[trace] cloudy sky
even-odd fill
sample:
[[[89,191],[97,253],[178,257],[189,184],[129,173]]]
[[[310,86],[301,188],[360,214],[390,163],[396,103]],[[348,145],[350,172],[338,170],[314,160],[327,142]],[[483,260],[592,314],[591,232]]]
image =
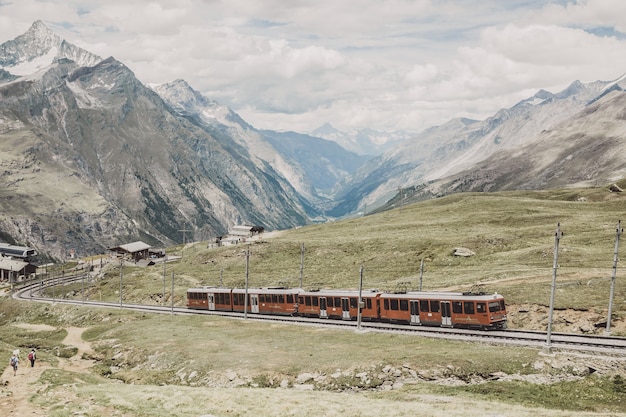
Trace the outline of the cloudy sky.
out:
[[[180,78],[207,96],[231,107],[256,128],[308,132],[327,122],[342,130],[367,127],[380,130],[402,130],[419,131],[457,117],[483,119],[543,89],[556,93],[574,81],[614,80],[626,72],[626,0],[314,0],[0,0],[0,44],[25,32],[35,20],[42,20],[48,27],[67,40],[105,58],[111,55],[129,67],[143,83],[164,83]]]

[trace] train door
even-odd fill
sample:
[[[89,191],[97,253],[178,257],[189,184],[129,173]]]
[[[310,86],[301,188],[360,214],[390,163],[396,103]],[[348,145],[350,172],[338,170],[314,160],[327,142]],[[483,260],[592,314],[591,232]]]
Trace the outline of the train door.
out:
[[[451,313],[451,303],[448,301],[443,301],[440,303],[441,307],[441,325],[444,326],[452,326]]]
[[[320,318],[328,318],[327,307],[327,301],[326,297],[320,297],[319,300],[320,314]]]
[[[214,294],[208,294],[208,309],[214,311],[215,309],[215,298]]]
[[[251,294],[250,297],[250,303],[251,313],[259,313],[259,295],[257,294]]]
[[[419,325],[420,323],[419,310],[419,301],[415,300],[411,300],[409,301],[410,305],[410,324],[413,325]]]
[[[350,312],[350,305],[349,298],[343,298],[341,299],[342,311],[342,319],[345,320],[349,320],[351,319]]]

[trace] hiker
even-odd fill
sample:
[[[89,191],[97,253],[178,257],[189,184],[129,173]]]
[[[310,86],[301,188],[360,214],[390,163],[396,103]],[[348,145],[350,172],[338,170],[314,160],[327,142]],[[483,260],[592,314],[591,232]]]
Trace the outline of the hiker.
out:
[[[28,359],[30,360],[31,366],[32,367],[34,367],[35,362],[36,358],[36,352],[34,347],[28,355]]]
[[[14,352],[10,360],[10,366],[13,368],[14,374],[15,377],[17,372],[19,362],[19,358],[18,357]]]

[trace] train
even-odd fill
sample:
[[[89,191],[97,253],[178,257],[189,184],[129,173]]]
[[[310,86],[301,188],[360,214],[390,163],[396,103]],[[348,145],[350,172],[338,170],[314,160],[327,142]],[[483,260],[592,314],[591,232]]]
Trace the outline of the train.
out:
[[[377,290],[321,290],[309,291],[299,288],[248,288],[199,287],[187,289],[187,308],[192,309],[257,314],[310,317],[324,319],[357,320],[360,308],[361,320],[367,321],[396,323],[400,324],[488,330],[495,329],[507,329],[507,316],[505,300],[501,294],[478,292],[410,291],[399,293],[384,292]]]

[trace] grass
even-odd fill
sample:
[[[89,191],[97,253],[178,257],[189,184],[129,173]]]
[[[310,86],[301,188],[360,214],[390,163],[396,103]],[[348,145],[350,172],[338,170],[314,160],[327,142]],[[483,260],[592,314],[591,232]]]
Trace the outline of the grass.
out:
[[[460,387],[419,384],[388,392],[380,391],[361,393],[354,402],[338,392],[297,392],[273,388],[286,381],[290,384],[302,373],[331,374],[339,370],[352,372],[337,380],[337,390],[355,385],[354,373],[376,370],[388,365],[451,375],[462,381],[495,373],[520,374],[535,372],[531,365],[540,359],[537,350],[423,339],[402,335],[358,334],[347,331],[260,323],[216,318],[134,314],[114,309],[94,309],[56,305],[43,306],[6,300],[0,302],[0,348],[37,344],[41,357],[52,360],[63,348],[64,331],[36,332],[17,330],[9,324],[23,322],[88,328],[83,337],[93,343],[99,363],[95,368],[97,381],[117,380],[126,384],[97,383],[68,374],[46,375],[52,390],[62,389],[69,379],[76,387],[77,403],[91,401],[94,409],[113,409],[129,415],[310,415],[310,407],[316,407],[321,415],[388,415],[391,406],[395,415],[440,415],[442,398],[454,397],[465,409],[454,415],[485,415],[468,410],[498,410],[497,402],[505,402],[520,415],[537,415],[529,407],[539,407],[542,415],[570,415],[585,409],[599,414],[624,410],[623,381],[615,376],[588,376],[578,380],[547,385],[498,381]],[[558,309],[593,310],[606,314],[617,223],[626,208],[625,197],[600,188],[488,194],[462,194],[405,206],[400,209],[341,222],[297,228],[249,245],[211,249],[203,241],[167,249],[168,256],[183,255],[179,260],[147,268],[125,266],[122,272],[122,294],[125,302],[171,305],[171,280],[174,275],[174,305],[184,305],[186,288],[204,285],[243,286],[246,278],[246,249],[250,250],[248,277],[250,286],[300,286],[301,248],[304,243],[304,288],[357,288],[361,265],[364,269],[364,287],[384,289],[418,288],[420,275],[420,261],[424,260],[423,289],[464,289],[476,288],[505,294],[509,305],[548,305],[553,271],[555,229],[558,222],[563,233],[558,258],[556,305]],[[56,287],[55,296],[119,301],[120,265],[110,264],[108,272],[97,280]],[[626,283],[619,263],[615,291],[614,319],[623,322],[626,315]],[[225,388],[224,370],[231,370],[243,384],[234,393]],[[471,257],[454,257],[455,247],[467,247],[476,254]],[[273,410],[258,408],[270,401]],[[68,413],[68,404],[55,415]],[[281,408],[282,402],[290,402],[291,407]],[[375,378],[365,384],[378,384]]]
[[[607,309],[617,223],[623,215],[626,205],[625,196],[600,188],[533,192],[529,191],[487,194],[461,194],[405,206],[396,210],[335,223],[309,226],[286,231],[276,237],[258,241],[249,246],[243,245],[212,249],[203,241],[167,249],[169,255],[182,255],[182,259],[167,264],[166,270],[160,265],[147,268],[125,267],[123,271],[123,298],[153,304],[170,304],[172,273],[175,281],[175,305],[184,305],[187,287],[207,285],[244,287],[246,278],[246,252],[249,248],[248,283],[250,287],[279,286],[299,287],[302,249],[304,245],[302,284],[306,288],[358,288],[362,266],[364,287],[391,291],[418,288],[421,275],[423,289],[468,290],[474,288],[505,294],[509,304],[549,304],[554,258],[555,231],[558,223],[564,234],[559,245],[557,279],[558,291],[554,307],[561,309]],[[119,300],[120,268],[113,264],[104,280],[89,284],[88,299]],[[618,317],[626,312],[626,281],[618,264],[614,312]],[[476,254],[470,257],[453,256],[455,247],[467,247]],[[59,292],[79,294],[80,283]],[[424,260],[424,272],[420,273],[420,263]]]

